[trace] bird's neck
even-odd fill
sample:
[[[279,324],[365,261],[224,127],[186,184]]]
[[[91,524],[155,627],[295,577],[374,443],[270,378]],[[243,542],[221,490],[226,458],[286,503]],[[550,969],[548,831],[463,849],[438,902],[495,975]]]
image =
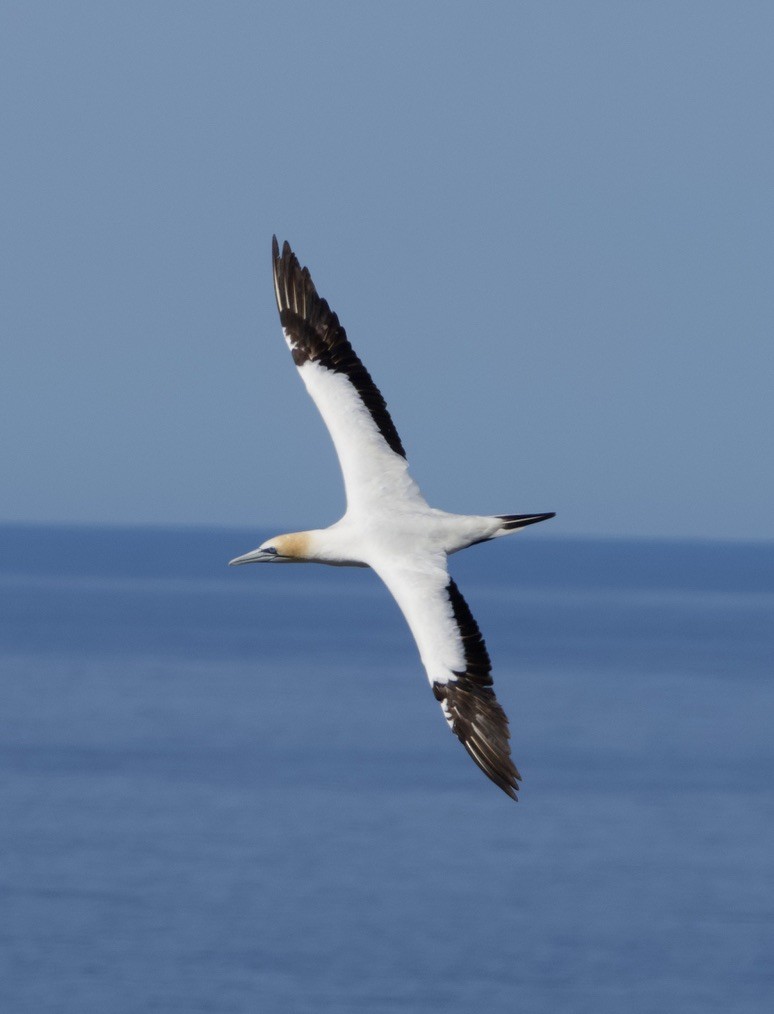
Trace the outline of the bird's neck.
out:
[[[344,530],[334,526],[327,529],[290,533],[279,537],[276,541],[277,549],[284,556],[299,562],[313,562],[334,565],[363,565],[361,561],[354,552],[351,540]]]

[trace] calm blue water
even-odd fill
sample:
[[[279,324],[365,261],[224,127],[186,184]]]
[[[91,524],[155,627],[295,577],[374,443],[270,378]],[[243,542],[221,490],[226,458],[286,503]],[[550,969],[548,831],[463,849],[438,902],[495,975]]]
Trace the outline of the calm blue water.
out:
[[[61,1014],[163,1012],[513,1013],[760,1012],[774,1010],[774,547],[558,540],[523,535],[455,557],[453,571],[489,642],[500,698],[512,719],[515,758],[525,779],[521,802],[513,804],[480,774],[445,727],[397,608],[371,573],[311,567],[225,568],[226,560],[259,544],[261,533],[0,527],[0,772],[0,1011]]]

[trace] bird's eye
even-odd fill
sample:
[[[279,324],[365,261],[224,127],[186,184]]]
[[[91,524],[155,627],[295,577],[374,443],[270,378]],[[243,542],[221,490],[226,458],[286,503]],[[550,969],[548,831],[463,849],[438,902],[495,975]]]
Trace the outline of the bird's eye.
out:
[[[268,547],[263,551],[268,554],[274,555],[278,554],[276,548],[272,547]]]

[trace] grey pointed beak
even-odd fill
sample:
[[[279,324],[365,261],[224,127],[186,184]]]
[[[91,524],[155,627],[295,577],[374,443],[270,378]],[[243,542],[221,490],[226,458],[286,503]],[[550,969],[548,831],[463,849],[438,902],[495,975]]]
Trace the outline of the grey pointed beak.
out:
[[[274,561],[278,558],[276,552],[269,552],[260,549],[256,549],[241,556],[235,558],[229,561],[229,566],[236,566],[256,562],[265,562]]]

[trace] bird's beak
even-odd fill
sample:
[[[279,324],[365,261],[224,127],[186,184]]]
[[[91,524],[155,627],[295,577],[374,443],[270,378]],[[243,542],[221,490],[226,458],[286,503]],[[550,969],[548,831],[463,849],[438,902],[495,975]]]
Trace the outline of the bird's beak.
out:
[[[229,566],[234,566],[256,562],[268,562],[277,560],[277,553],[269,553],[261,549],[256,549],[229,561]]]

